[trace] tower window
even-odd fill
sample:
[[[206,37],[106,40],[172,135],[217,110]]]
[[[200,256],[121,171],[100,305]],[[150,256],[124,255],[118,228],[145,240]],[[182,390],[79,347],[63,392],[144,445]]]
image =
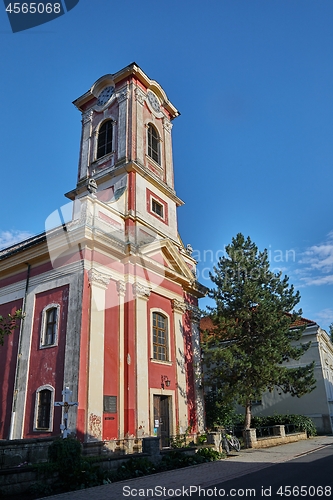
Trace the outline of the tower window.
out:
[[[155,128],[151,123],[148,127],[148,156],[150,157],[159,164],[160,164],[160,155],[159,138],[158,134]]]
[[[113,128],[112,121],[110,120],[106,120],[108,121],[104,122],[99,131],[98,137],[97,154],[97,159],[98,159],[112,152],[112,142]]]
[[[153,216],[160,221],[168,225],[169,224],[168,219],[168,203],[162,199],[155,193],[146,188],[146,202],[147,212]]]
[[[167,346],[168,341],[167,318],[161,314],[154,312],[153,315],[153,359],[164,361],[168,361],[168,351]]]
[[[156,213],[159,217],[163,218],[163,206],[154,199],[152,199],[152,211]]]
[[[51,430],[51,424],[52,416],[51,411],[53,395],[53,391],[49,389],[41,388],[37,390],[36,399],[37,406],[36,410],[36,425],[35,430]]]

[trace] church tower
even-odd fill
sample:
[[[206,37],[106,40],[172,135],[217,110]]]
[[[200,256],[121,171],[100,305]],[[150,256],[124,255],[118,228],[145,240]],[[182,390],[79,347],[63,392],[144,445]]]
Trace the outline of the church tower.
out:
[[[185,249],[178,235],[176,208],[184,203],[175,194],[171,135],[172,122],[179,114],[160,85],[133,63],[117,73],[103,76],[82,96],[73,102],[82,114],[82,132],[77,187],[65,196],[75,201],[74,219],[84,212],[87,224],[91,225],[93,237],[83,245],[91,295],[87,376],[88,392],[86,403],[87,415],[80,420],[87,422],[82,432],[90,439],[107,439],[129,435],[161,435],[165,440],[179,428],[185,431],[190,425],[193,430],[203,429],[203,417],[197,301],[204,294],[195,277],[195,263],[189,248]],[[80,402],[85,396],[78,393]]]
[[[16,343],[5,346],[0,354],[5,359],[12,359],[6,393],[6,404],[0,412],[0,437],[20,438],[58,435],[62,417],[60,407],[53,404],[61,401],[63,388],[68,387],[76,406],[68,413],[68,427],[83,441],[110,441],[130,437],[159,436],[164,446],[168,445],[170,436],[190,429],[195,432],[204,430],[202,383],[201,379],[198,299],[206,293],[196,278],[196,262],[192,257],[190,244],[185,248],[178,234],[176,209],[184,203],[175,194],[171,136],[172,122],[179,114],[160,85],[133,63],[117,73],[103,76],[83,95],[73,102],[82,115],[82,127],[77,186],[65,195],[72,201],[70,222],[65,222],[63,207],[47,219],[46,232],[0,253],[0,262],[3,275],[0,292],[0,310],[9,311],[22,307],[27,313],[21,328],[13,338]]]
[[[178,111],[170,102],[161,86],[155,81],[151,79],[134,63],[113,75],[109,74],[102,77],[93,85],[89,91],[74,102],[75,106],[82,112],[82,134],[77,188],[66,195],[72,200],[82,198],[90,187],[89,180],[96,186],[98,192],[105,191],[100,197],[105,201],[116,201],[124,190],[128,190],[123,211],[126,234],[132,243],[138,242],[144,233],[146,227],[152,228],[158,235],[169,238],[179,244],[176,214],[176,208],[184,203],[175,194],[174,183],[171,132],[173,119],[179,115]]]

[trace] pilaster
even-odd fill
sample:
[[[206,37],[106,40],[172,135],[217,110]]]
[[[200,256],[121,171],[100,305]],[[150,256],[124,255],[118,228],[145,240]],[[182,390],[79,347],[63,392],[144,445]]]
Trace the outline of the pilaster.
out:
[[[149,426],[149,390],[148,367],[148,338],[149,334],[148,329],[148,312],[147,307],[150,294],[151,288],[135,282],[132,286],[134,299],[136,304],[136,330],[135,334],[136,340],[136,380],[137,412],[137,436],[149,435],[150,431]]]
[[[196,405],[197,424],[199,432],[204,432],[205,427],[204,416],[204,397],[202,383],[201,358],[200,337],[200,333],[199,324],[201,316],[200,311],[198,307],[192,305],[188,305],[188,309],[190,313],[191,323],[192,338],[193,360],[194,382],[194,389]]]
[[[178,424],[181,432],[185,432],[188,426],[187,396],[186,379],[185,356],[184,349],[183,326],[183,315],[186,311],[186,304],[182,301],[173,298],[172,305],[174,318],[175,338],[176,360],[177,391],[178,407]]]
[[[105,292],[110,281],[110,276],[93,269],[88,272],[88,276],[91,292],[90,319],[89,363],[88,361],[88,405],[87,412],[88,416],[87,429],[87,440],[90,441],[102,440],[103,408],[104,366],[104,342],[105,320]]]
[[[91,141],[92,123],[92,119],[93,111],[89,110],[82,113],[82,128],[81,145],[81,149],[79,165],[79,180],[88,177],[88,168],[89,164]]]
[[[128,103],[130,94],[128,88],[126,87],[119,92],[117,96],[117,100],[119,105],[118,126],[118,160],[128,157],[127,145],[128,123]]]
[[[173,163],[172,154],[172,141],[171,137],[172,123],[164,117],[163,121],[164,141],[165,167],[165,178],[166,184],[172,188],[174,187]]]
[[[136,115],[137,119],[136,126],[136,158],[139,163],[144,164],[144,137],[145,131],[143,115],[143,110],[145,99],[145,95],[143,91],[138,87],[135,89],[136,111]]]
[[[117,288],[119,300],[119,372],[118,376],[119,382],[118,422],[118,437],[123,439],[124,435],[124,393],[124,373],[125,368],[124,361],[124,340],[125,342],[124,333],[124,313],[124,302],[126,291],[126,283],[120,279],[117,283]]]

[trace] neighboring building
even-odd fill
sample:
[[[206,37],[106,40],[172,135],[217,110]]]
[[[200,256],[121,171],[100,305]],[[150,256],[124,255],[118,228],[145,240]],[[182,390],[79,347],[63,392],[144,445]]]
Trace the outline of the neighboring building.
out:
[[[306,324],[306,328],[302,335],[301,343],[311,342],[311,346],[304,354],[299,361],[292,361],[288,362],[288,366],[293,367],[304,366],[314,361],[315,363],[314,374],[316,381],[316,388],[310,393],[299,398],[293,397],[289,394],[280,393],[276,389],[271,393],[267,392],[262,395],[261,401],[254,402],[251,413],[255,416],[259,416],[279,414],[297,414],[311,417],[319,433],[331,433],[333,422],[333,346],[328,335],[325,330],[321,329],[318,324],[312,321],[302,318],[302,322],[295,326],[296,328],[300,324]]]
[[[46,232],[0,252],[0,314],[6,314],[23,307],[26,315],[21,327],[8,337],[0,352],[0,438],[26,438],[59,435],[63,409],[54,406],[54,401],[62,401],[62,391],[67,385],[73,392],[72,401],[78,401],[80,406],[69,409],[69,426],[82,440],[92,441],[135,436],[160,435],[165,438],[191,426],[193,431],[203,430],[203,401],[201,384],[198,299],[206,293],[196,280],[196,262],[191,256],[191,246],[185,248],[178,234],[176,208],[184,203],[175,194],[171,138],[172,120],[180,114],[169,100],[161,86],[133,63],[117,73],[105,75],[73,103],[82,114],[82,131],[77,186],[66,195],[72,202],[47,218]],[[72,214],[68,223],[65,219],[70,210]]]
[[[313,360],[315,363],[314,374],[316,381],[316,388],[310,393],[298,398],[277,390],[270,392],[265,392],[260,400],[253,401],[252,406],[252,416],[265,416],[277,414],[297,414],[311,417],[319,433],[331,433],[333,428],[333,346],[328,335],[325,330],[321,329],[318,324],[308,319],[303,318],[292,325],[295,329],[300,326],[307,325],[302,335],[301,343],[311,342],[311,346],[298,361],[292,360],[286,364],[290,368],[309,365]],[[202,330],[209,330],[214,328],[210,318],[205,318],[201,319],[200,326]],[[245,412],[241,406],[237,405],[236,411],[240,413]]]

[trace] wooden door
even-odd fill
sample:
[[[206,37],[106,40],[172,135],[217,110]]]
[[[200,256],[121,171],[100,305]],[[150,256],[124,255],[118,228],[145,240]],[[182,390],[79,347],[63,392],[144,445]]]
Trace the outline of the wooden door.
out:
[[[170,396],[154,396],[154,427],[157,428],[157,436],[161,438],[161,447],[170,447]]]

